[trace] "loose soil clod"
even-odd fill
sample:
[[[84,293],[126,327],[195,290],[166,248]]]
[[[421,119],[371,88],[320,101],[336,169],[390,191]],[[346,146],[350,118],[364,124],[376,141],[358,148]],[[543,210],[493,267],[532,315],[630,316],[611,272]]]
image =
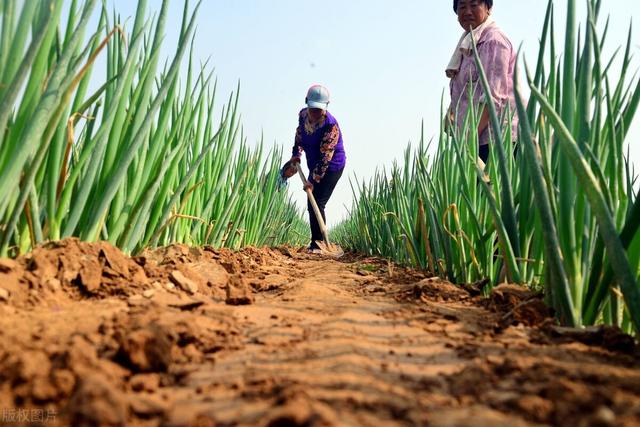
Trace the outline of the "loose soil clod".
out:
[[[253,303],[254,300],[251,288],[243,277],[239,275],[233,275],[228,282],[226,288],[226,303],[230,305],[247,305]]]

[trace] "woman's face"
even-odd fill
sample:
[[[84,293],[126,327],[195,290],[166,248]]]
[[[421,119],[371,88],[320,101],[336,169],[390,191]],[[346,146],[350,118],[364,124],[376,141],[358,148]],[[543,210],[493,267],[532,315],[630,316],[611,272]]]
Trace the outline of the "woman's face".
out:
[[[491,12],[483,0],[459,0],[457,9],[458,21],[464,30],[474,29],[480,25],[486,20],[490,13]]]
[[[321,119],[324,113],[324,110],[317,108],[309,108],[308,110],[310,119],[315,122]]]

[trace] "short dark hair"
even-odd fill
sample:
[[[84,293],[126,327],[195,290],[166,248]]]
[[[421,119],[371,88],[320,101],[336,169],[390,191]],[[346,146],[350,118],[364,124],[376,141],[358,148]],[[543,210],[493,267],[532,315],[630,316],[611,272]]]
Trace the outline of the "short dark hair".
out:
[[[491,9],[493,6],[493,0],[480,0],[482,1],[487,5],[488,9]],[[458,5],[459,0],[454,0],[453,3],[453,9],[455,13],[457,13]]]

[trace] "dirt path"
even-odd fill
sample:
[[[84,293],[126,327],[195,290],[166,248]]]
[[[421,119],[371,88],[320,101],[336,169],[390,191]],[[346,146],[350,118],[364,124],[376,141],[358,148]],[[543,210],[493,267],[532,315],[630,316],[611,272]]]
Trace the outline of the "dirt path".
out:
[[[39,250],[15,262],[0,260],[0,355],[0,417],[5,424],[60,425],[343,426],[499,426],[552,425],[575,426],[640,426],[640,365],[637,348],[627,338],[607,329],[578,335],[552,327],[539,300],[516,287],[500,287],[488,301],[452,285],[372,259],[327,260],[289,251],[249,250],[237,253],[189,249],[177,246],[129,260],[105,244],[87,245],[71,240]]]

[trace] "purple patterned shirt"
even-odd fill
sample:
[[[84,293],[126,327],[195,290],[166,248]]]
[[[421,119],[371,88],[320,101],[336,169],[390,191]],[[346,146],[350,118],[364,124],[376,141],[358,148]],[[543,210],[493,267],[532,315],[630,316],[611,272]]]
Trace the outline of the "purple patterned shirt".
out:
[[[308,120],[308,110],[305,108],[299,112],[299,124],[296,133],[293,154],[294,157],[301,157],[303,150],[306,154],[307,163],[310,173],[309,178],[316,182],[320,182],[324,176],[327,170],[332,171],[338,171],[344,168],[346,163],[346,157],[344,149],[341,130],[336,119],[327,111],[324,118],[317,123],[311,124]]]
[[[499,117],[507,111],[507,105],[512,116],[512,139],[517,140],[518,122],[514,95],[513,76],[516,59],[516,53],[511,43],[499,27],[494,23],[485,29],[477,43],[478,53],[491,89],[491,95],[494,101]],[[468,91],[470,82],[473,86],[473,104],[476,111],[478,106],[485,102],[485,95],[472,51],[470,55],[464,55],[458,74],[450,81],[451,107],[455,115],[457,128],[462,130],[469,105]],[[480,134],[479,145],[485,145],[489,143],[491,124]],[[506,118],[505,123],[510,122]]]

